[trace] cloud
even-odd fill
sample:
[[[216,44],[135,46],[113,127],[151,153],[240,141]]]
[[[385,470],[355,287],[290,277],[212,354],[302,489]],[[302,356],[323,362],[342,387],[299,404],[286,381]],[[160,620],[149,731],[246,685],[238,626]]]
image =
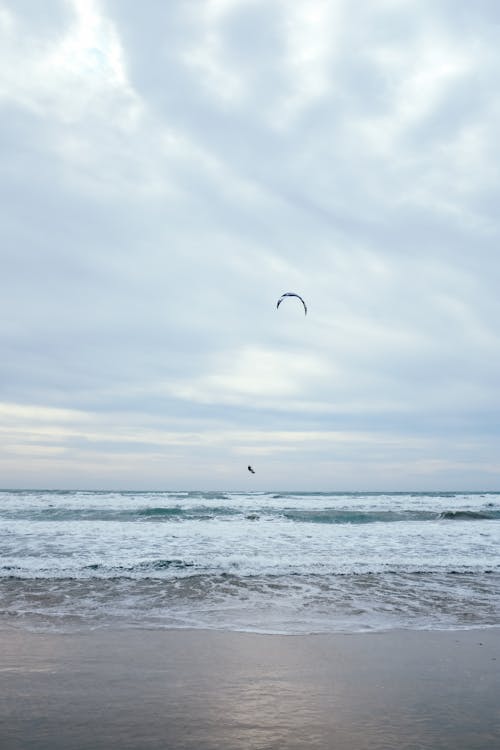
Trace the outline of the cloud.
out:
[[[376,2],[353,5],[342,1],[223,0],[149,4],[147,12],[132,0],[72,0],[51,3],[43,14],[32,3],[0,4],[0,166],[2,289],[0,388],[8,419],[3,431],[4,473],[11,484],[50,484],[121,485],[125,464],[127,483],[146,486],[239,486],[243,456],[273,457],[255,477],[255,487],[320,483],[384,487],[480,485],[496,481],[498,390],[498,152],[498,10],[493,3]],[[285,290],[301,292],[309,306],[307,318],[291,305],[276,311],[276,300]]]

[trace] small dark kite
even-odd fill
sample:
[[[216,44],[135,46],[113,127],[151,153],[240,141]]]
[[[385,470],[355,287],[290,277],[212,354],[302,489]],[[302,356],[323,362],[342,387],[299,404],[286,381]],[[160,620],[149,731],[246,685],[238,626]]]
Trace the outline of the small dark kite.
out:
[[[279,308],[279,306],[285,297],[297,297],[302,303],[304,307],[305,314],[307,314],[307,307],[305,302],[300,295],[297,294],[292,292],[287,292],[282,295],[279,299],[277,303],[277,308]]]

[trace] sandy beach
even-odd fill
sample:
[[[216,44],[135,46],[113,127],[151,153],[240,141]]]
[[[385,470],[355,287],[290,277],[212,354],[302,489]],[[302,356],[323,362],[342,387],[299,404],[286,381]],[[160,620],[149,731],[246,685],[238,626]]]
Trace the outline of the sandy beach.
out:
[[[2,750],[66,750],[135,749],[198,750],[328,748],[339,750],[424,750],[493,750],[500,746],[500,629],[445,632],[396,631],[383,633],[286,636],[210,631],[169,631],[129,629],[66,634],[3,630],[0,634],[0,737]]]

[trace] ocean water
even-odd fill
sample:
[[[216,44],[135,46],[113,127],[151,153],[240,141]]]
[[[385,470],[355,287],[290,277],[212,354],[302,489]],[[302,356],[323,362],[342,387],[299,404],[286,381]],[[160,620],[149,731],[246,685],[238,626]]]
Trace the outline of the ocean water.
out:
[[[67,631],[110,626],[161,628],[209,628],[286,634],[371,631],[397,629],[449,629],[482,628],[500,625],[500,493],[323,493],[12,491],[0,491],[0,626]]]

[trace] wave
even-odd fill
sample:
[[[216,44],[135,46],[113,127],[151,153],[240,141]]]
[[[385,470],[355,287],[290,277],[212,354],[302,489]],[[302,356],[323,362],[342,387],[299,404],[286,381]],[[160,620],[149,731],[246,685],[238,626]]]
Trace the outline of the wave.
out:
[[[417,510],[385,511],[357,511],[328,509],[322,510],[301,510],[290,509],[283,513],[284,517],[297,522],[328,524],[355,524],[386,523],[416,521],[453,520],[495,520],[500,519],[500,510],[482,511],[455,510],[441,511],[421,511]]]
[[[185,518],[191,520],[207,520],[222,516],[228,516],[239,515],[240,511],[234,508],[222,507],[208,507],[204,506],[183,508],[179,506],[171,507],[163,507],[146,508],[130,512],[130,516],[137,516],[141,518],[154,519]]]
[[[164,520],[209,520],[214,518],[241,515],[243,511],[235,508],[220,506],[192,506],[182,507],[178,505],[174,506],[143,507],[136,508],[67,508],[53,507],[22,509],[0,509],[0,518],[7,520],[42,521],[120,521],[124,522]]]
[[[439,577],[461,577],[474,579],[493,576],[497,581],[500,574],[500,563],[475,564],[465,563],[447,567],[438,563],[425,565],[418,562],[378,563],[372,561],[367,564],[359,561],[344,565],[329,564],[308,566],[298,566],[284,563],[281,567],[250,564],[237,566],[221,564],[207,565],[191,559],[175,558],[145,560],[129,564],[108,564],[100,562],[64,567],[45,567],[29,568],[22,565],[9,564],[0,566],[0,586],[3,581],[28,580],[53,582],[62,581],[89,581],[93,580],[112,581],[162,581],[166,584],[182,585],[188,581],[198,580],[216,587],[229,581],[244,588],[253,581],[266,580],[270,585],[294,587],[296,581],[301,580],[328,587],[334,580],[367,580],[384,577],[395,580],[408,578],[429,578],[428,583]]]
[[[130,522],[171,522],[227,520],[276,520],[283,519],[296,523],[321,524],[359,524],[438,521],[491,521],[500,519],[500,509],[489,507],[478,510],[463,509],[431,510],[406,509],[392,510],[353,510],[346,508],[281,508],[258,504],[255,508],[218,505],[214,506],[206,505],[184,506],[180,505],[126,508],[69,508],[53,507],[22,509],[0,509],[0,517],[5,520],[55,522],[89,521]]]
[[[98,563],[85,565],[83,570],[92,571],[112,572],[115,575],[112,577],[118,577],[122,574],[129,573],[142,573],[150,571],[160,571],[172,569],[184,569],[193,567],[195,563],[179,559],[161,559],[159,560],[147,561],[128,566],[120,565],[110,568],[110,566]]]
[[[456,510],[450,510],[439,513],[439,518],[446,520],[460,520],[464,521],[471,520],[495,520],[500,519],[500,510],[484,511]]]
[[[284,517],[297,522],[328,524],[361,524],[406,521],[415,521],[432,520],[438,517],[436,513],[424,511],[357,511],[328,509],[322,510],[296,510],[290,509],[283,513]]]
[[[156,628],[195,628],[296,634],[300,633],[376,631],[398,629],[462,629],[496,627],[500,611],[498,576],[430,574],[423,581],[421,575],[389,573],[376,575],[316,577],[310,575],[289,577],[259,576],[244,578],[232,575],[208,576],[204,575],[168,580],[151,577],[131,581],[121,577],[102,579],[95,577],[84,580],[68,578],[45,580],[0,579],[0,623],[32,630],[54,629],[63,632],[73,629],[103,627],[118,623],[126,626]],[[162,561],[168,565],[178,562],[173,559]]]

